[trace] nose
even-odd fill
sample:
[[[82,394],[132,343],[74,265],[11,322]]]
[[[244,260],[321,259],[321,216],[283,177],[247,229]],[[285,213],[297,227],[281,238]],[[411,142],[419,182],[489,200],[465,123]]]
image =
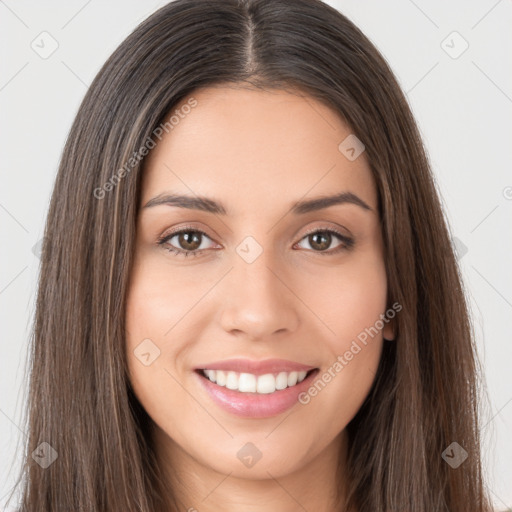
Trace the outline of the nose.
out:
[[[293,293],[293,282],[289,272],[282,266],[277,265],[270,250],[264,250],[255,261],[250,263],[237,255],[233,258],[233,268],[225,280],[222,303],[221,326],[227,332],[253,340],[263,340],[274,334],[295,331],[299,323],[299,317],[297,309],[301,302]]]

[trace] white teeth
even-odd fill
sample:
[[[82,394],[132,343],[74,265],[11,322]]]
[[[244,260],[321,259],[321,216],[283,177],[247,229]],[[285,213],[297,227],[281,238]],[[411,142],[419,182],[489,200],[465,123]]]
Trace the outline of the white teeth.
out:
[[[288,376],[288,386],[292,386],[296,384],[297,382],[298,376],[298,372],[292,371],[294,372],[290,372]]]
[[[257,392],[261,394],[265,394],[272,393],[276,390],[276,379],[273,374],[265,374],[259,376],[257,380]]]
[[[229,389],[235,390],[238,389],[239,381],[239,374],[231,371],[227,373],[226,386]]]
[[[224,386],[232,390],[236,390],[240,392],[249,392],[263,394],[269,394],[287,387],[291,387],[303,381],[307,375],[307,371],[280,372],[276,374],[266,374],[258,376],[248,373],[241,373],[228,371],[206,369],[202,372],[209,380],[220,386]]]
[[[288,374],[285,372],[281,372],[277,375],[276,382],[276,388],[277,390],[281,390],[286,388],[288,384]]]
[[[248,373],[241,373],[239,379],[239,383],[238,390],[242,392],[256,392],[257,385],[257,381],[256,376]]]
[[[213,382],[215,382],[220,386],[225,386],[226,384],[226,373],[223,371],[218,371],[212,370],[214,373],[213,377]]]

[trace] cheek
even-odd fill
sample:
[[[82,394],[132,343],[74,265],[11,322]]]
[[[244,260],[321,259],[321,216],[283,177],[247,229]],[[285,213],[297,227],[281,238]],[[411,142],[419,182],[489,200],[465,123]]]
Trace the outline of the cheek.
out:
[[[376,253],[366,255],[339,270],[336,274],[317,275],[314,289],[309,282],[309,304],[316,312],[324,325],[321,330],[325,333],[322,340],[326,356],[321,371],[307,392],[302,403],[308,407],[313,407],[317,413],[315,417],[323,416],[323,420],[332,427],[333,433],[343,428],[355,415],[364,401],[374,381],[380,359],[382,348],[382,316],[386,312],[387,278],[383,260]]]
[[[301,280],[297,295],[306,298],[306,302],[311,311],[321,323],[322,340],[334,353],[341,354],[349,349],[352,340],[358,337],[363,338],[368,329],[372,328],[385,312],[387,293],[387,279],[385,265],[382,259],[377,252],[367,252],[342,264],[333,272],[332,268],[321,268],[316,270],[312,280],[308,274]]]
[[[174,379],[174,364],[182,349],[178,338],[173,337],[173,327],[178,321],[179,317],[186,314],[183,301],[173,293],[173,283],[167,281],[158,266],[147,261],[135,260],[126,303],[126,355],[130,382],[138,399],[151,416],[165,413],[166,408],[162,408],[163,403],[179,406],[177,401],[181,395],[179,386]],[[172,338],[173,344],[167,343]]]
[[[178,324],[191,310],[197,300],[197,286],[190,278],[190,273],[182,272],[174,270],[170,272],[168,267],[158,258],[143,256],[136,261],[132,273],[126,308],[126,322],[128,333],[128,345],[134,344],[140,339],[153,337],[162,343],[172,338]],[[179,340],[173,339],[173,347],[179,348]]]

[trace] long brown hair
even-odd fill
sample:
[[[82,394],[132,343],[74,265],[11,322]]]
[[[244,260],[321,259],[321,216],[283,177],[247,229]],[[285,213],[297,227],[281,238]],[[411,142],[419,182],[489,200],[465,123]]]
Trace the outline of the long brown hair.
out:
[[[48,212],[30,354],[31,375],[25,422],[28,439],[25,447],[21,512],[50,511],[154,511],[171,509],[156,461],[150,434],[151,420],[133,394],[128,378],[125,351],[125,300],[133,253],[143,163],[140,151],[177,104],[198,88],[220,84],[245,84],[259,89],[298,89],[334,109],[364,144],[378,191],[388,280],[389,305],[397,301],[403,308],[396,318],[396,340],[385,341],[379,371],[365,403],[348,426],[349,437],[347,509],[363,512],[481,512],[491,510],[482,479],[478,417],[480,372],[465,295],[449,233],[423,144],[406,99],[384,58],[356,26],[338,11],[317,0],[175,0],[157,11],[135,29],[110,57],[92,83],[78,111],[64,149]],[[442,459],[442,454],[454,441],[466,451],[469,457],[456,469]],[[57,456],[45,469],[36,459],[34,450],[48,462]]]

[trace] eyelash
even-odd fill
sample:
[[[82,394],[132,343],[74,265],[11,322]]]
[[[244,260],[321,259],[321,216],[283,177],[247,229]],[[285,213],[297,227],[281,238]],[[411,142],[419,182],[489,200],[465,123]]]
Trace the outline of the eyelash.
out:
[[[207,249],[191,251],[187,251],[179,249],[171,245],[165,246],[168,241],[177,235],[187,232],[187,233],[192,232],[204,235],[209,238],[207,234],[202,231],[192,227],[185,227],[168,235],[164,235],[158,239],[157,244],[166,250],[177,255],[192,256],[197,256]],[[354,240],[331,228],[317,228],[305,234],[299,242],[312,234],[321,233],[325,233],[334,234],[343,243],[335,249],[330,251],[315,251],[309,250],[310,252],[314,252],[323,256],[327,256],[337,254],[342,251],[351,250],[354,245]]]

